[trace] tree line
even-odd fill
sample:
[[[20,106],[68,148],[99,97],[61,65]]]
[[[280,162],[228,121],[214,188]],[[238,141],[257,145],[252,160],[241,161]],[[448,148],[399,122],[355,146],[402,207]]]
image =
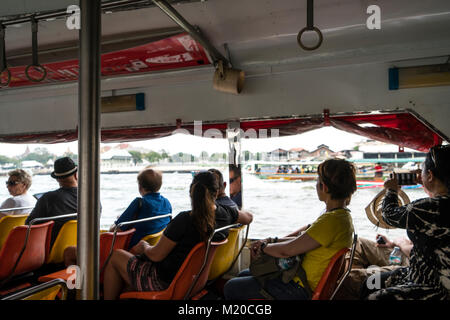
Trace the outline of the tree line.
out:
[[[145,160],[151,163],[170,162],[170,163],[189,162],[197,162],[201,161],[210,162],[226,162],[228,157],[227,153],[214,153],[210,154],[206,151],[202,151],[198,156],[188,153],[179,152],[174,154],[171,154],[164,150],[160,150],[159,152],[151,150],[147,152],[143,152],[130,150],[129,152],[132,158],[132,161],[136,164],[141,163]],[[60,157],[65,156],[72,158],[76,163],[78,160],[78,155],[71,152],[65,152],[62,156],[58,156],[50,152],[45,148],[36,148],[31,152],[19,156],[11,157],[0,155],[0,165],[11,164],[19,166],[22,161],[28,161],[33,160],[45,165],[47,164],[49,160],[55,160]],[[243,151],[242,155],[245,161],[252,160],[262,160],[262,153],[252,153],[248,151]]]

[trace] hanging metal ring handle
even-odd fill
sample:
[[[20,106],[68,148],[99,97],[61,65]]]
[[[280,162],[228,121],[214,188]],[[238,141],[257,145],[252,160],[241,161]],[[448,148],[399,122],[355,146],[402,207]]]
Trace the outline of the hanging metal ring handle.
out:
[[[31,19],[32,33],[32,64],[27,66],[25,70],[25,74],[28,80],[32,81],[33,82],[40,82],[44,80],[46,78],[47,72],[46,68],[38,63],[38,46],[37,39],[38,29],[38,25],[36,20],[33,16]],[[41,72],[42,76],[38,78],[35,78],[31,77],[29,73],[30,67],[33,67],[35,71]]]
[[[6,64],[6,59],[5,38],[5,29],[4,25],[0,23],[0,75],[0,87],[4,87],[8,86],[11,80],[11,73],[9,69]],[[7,78],[6,76],[6,82],[2,82],[3,76],[2,76],[5,71],[6,71]]]
[[[25,70],[25,74],[28,80],[32,81],[33,82],[39,82],[43,81],[46,77],[47,73],[46,68],[39,64],[37,65],[28,65]],[[42,72],[42,76],[38,78],[32,78],[29,73],[29,70],[32,66],[34,70],[40,72]]]
[[[323,41],[323,36],[321,32],[317,27],[312,27],[314,28],[310,29],[308,27],[304,27],[299,33],[297,37],[297,41],[300,47],[304,49],[305,50],[311,51],[316,49],[320,47]],[[315,31],[319,38],[319,39],[316,45],[308,47],[309,46],[304,45],[301,39],[304,32],[306,32],[307,31]]]
[[[297,41],[300,47],[304,49],[305,50],[311,51],[316,49],[320,47],[323,41],[323,36],[321,32],[318,28],[314,26],[314,5],[313,0],[307,0],[307,26],[300,31],[297,36]],[[307,47],[309,46],[304,45],[302,41],[302,36],[305,31],[315,31],[319,38],[318,42],[313,46]]]

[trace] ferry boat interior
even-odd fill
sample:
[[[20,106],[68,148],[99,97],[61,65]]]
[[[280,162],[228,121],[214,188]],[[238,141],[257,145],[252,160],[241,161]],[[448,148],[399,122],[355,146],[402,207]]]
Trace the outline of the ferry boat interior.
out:
[[[125,248],[132,232],[100,232],[100,183],[99,158],[100,142],[125,142],[166,137],[176,132],[217,138],[228,139],[230,164],[241,164],[241,139],[294,135],[329,126],[372,139],[424,152],[436,145],[448,144],[450,135],[450,4],[449,0],[380,0],[376,1],[354,0],[82,0],[4,0],[0,9],[0,142],[17,144],[78,142],[78,212],[72,214],[75,220],[65,225],[53,247],[49,248],[49,235],[54,219],[40,220],[24,226],[25,214],[0,218],[0,289],[3,299],[65,299],[69,296],[81,300],[99,300],[102,296],[103,271],[114,249]],[[221,243],[200,243],[191,251],[168,289],[161,292],[130,292],[122,294],[121,299],[207,299],[212,289],[248,265],[248,250],[245,246],[249,227],[231,225],[228,239]],[[331,300],[351,267],[343,263],[343,254],[355,248],[348,248],[331,262],[312,299]],[[62,269],[47,273],[37,272],[47,265],[61,263],[63,249],[70,245],[78,245],[78,269]],[[145,239],[151,244],[157,243],[160,233]],[[76,286],[74,290],[67,288],[69,282]],[[74,277],[79,271],[84,277]]]

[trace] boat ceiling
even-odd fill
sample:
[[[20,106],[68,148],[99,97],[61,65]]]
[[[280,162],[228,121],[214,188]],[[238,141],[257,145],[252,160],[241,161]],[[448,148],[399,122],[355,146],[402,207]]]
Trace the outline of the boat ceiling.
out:
[[[102,116],[103,128],[140,127],[159,125],[175,125],[177,118],[189,123],[195,120],[214,121],[319,115],[327,108],[333,114],[380,110],[413,110],[436,129],[444,140],[450,136],[450,95],[448,87],[423,88],[391,92],[387,89],[387,69],[393,66],[397,67],[446,63],[450,54],[450,0],[417,1],[405,0],[318,0],[314,1],[314,23],[323,33],[324,40],[321,48],[310,52],[302,50],[297,43],[297,34],[306,24],[307,0],[209,0],[205,1],[169,1],[186,20],[198,27],[215,48],[231,61],[233,66],[246,72],[246,87],[240,96],[232,96],[212,90],[213,65],[139,75],[103,78],[102,87],[104,94],[145,92],[152,104],[152,114],[147,117],[121,115],[120,119],[111,115]],[[52,91],[47,90],[48,85],[29,88],[0,89],[0,113],[14,103],[16,107],[8,119],[0,120],[0,135],[18,134],[76,129],[76,83],[52,86]],[[102,52],[108,52],[146,43],[180,33],[181,29],[158,8],[151,5],[151,1],[141,1],[122,10],[118,9],[105,10],[102,16]],[[74,59],[77,55],[78,30],[67,30],[65,18],[39,21],[39,47],[41,63]],[[31,60],[31,37],[30,22],[16,25],[8,25],[6,31],[6,53],[9,66],[20,66]],[[51,12],[78,3],[72,0],[35,1],[31,0],[4,0],[0,9],[0,20],[4,21],[37,13]],[[55,124],[40,125],[25,120],[23,125],[17,125],[17,120],[24,112],[49,115],[62,110],[69,116]],[[381,30],[369,30],[366,25],[368,15],[366,11],[371,3],[381,7]],[[32,109],[36,98],[40,98],[38,111]]]
[[[321,47],[314,55],[300,50],[296,40],[298,32],[306,25],[306,1],[294,0],[208,0],[206,1],[183,1],[173,6],[193,25],[198,26],[214,46],[225,55],[224,43],[228,46],[233,64],[237,67],[261,66],[299,63],[302,67],[334,65],[338,63],[360,62],[393,61],[447,56],[449,54],[450,38],[447,33],[450,28],[450,2],[446,0],[417,1],[399,0],[393,1],[387,0],[375,2],[382,8],[382,29],[378,31],[368,30],[366,26],[368,15],[365,10],[372,2],[351,0],[315,0],[314,24],[323,32],[325,40]],[[102,36],[104,40],[117,39],[125,40],[132,34],[142,35],[147,34],[151,40],[153,32],[157,33],[161,30],[173,30],[178,26],[158,8],[150,7],[133,10],[110,11],[102,16]],[[66,19],[60,19],[39,22],[39,47],[44,48],[52,48],[65,47],[78,41],[78,30],[68,30],[65,25]],[[78,1],[35,1],[29,0],[15,1],[7,0],[0,10],[0,20],[8,20],[16,16],[67,8]],[[7,27],[7,56],[16,56],[31,51],[31,34],[29,22]],[[442,43],[442,39],[446,39],[445,50]],[[436,47],[442,48],[437,53]]]

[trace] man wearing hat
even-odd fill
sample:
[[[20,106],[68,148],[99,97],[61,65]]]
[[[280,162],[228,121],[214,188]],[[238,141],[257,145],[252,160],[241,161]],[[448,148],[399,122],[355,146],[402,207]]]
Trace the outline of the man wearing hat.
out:
[[[73,213],[77,213],[77,189],[78,185],[77,176],[77,167],[73,160],[68,157],[62,157],[64,158],[57,159],[54,164],[54,172],[51,173],[51,177],[58,181],[60,188],[56,190],[48,192],[42,195],[37,202],[33,210],[28,217],[25,223],[26,224],[36,218],[50,217]],[[75,218],[56,219],[52,229],[51,244],[52,245],[60,229],[64,223]]]

